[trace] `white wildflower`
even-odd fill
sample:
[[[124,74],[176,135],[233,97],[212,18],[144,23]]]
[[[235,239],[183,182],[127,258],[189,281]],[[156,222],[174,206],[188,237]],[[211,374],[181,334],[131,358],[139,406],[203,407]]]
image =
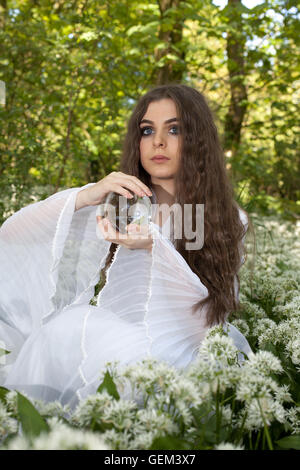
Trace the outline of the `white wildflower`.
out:
[[[37,410],[42,416],[52,417],[56,416],[61,417],[67,417],[70,413],[70,407],[66,405],[64,406],[58,401],[49,402],[45,402],[41,400],[34,399],[32,402],[34,406]]]
[[[31,445],[25,440],[18,437],[11,440],[8,444],[8,450],[17,449],[22,450],[22,449],[43,450],[108,450],[108,448],[99,434],[82,430],[75,429],[63,423],[55,417],[50,419],[49,420],[50,429],[49,433],[43,432],[38,436],[32,439]]]
[[[17,435],[9,441],[7,445],[5,447],[1,447],[1,450],[29,450],[31,449],[31,445],[28,439],[24,436]]]
[[[176,400],[175,406],[177,418],[179,415],[180,417],[183,421],[185,425],[185,426],[189,426],[192,422],[193,420],[193,416],[191,410],[191,405],[185,402],[184,399],[179,399],[181,400]]]
[[[101,436],[106,445],[111,449],[120,450],[126,450],[131,448],[130,446],[130,442],[132,438],[132,434],[133,433],[128,430],[127,429],[121,432],[116,431],[118,430],[113,429],[109,429],[102,433]]]
[[[108,407],[104,409],[101,416],[99,417],[103,423],[110,423],[119,430],[129,429],[133,426],[137,409],[137,403],[121,399],[117,401],[116,400],[112,401]]]
[[[292,299],[287,303],[284,305],[276,305],[273,309],[274,312],[279,316],[284,316],[288,318],[294,316],[299,318],[300,316],[300,296],[299,294],[297,295],[293,295]]]
[[[233,417],[233,413],[232,409],[230,405],[221,405],[219,408],[220,412],[222,416],[222,422],[223,426],[224,424],[229,425],[231,422]]]
[[[154,391],[157,386],[161,388],[168,387],[170,383],[177,381],[179,374],[177,369],[162,361],[158,361],[154,359],[143,359],[140,363],[128,366],[124,369],[123,374],[135,387],[141,390],[146,391]]]
[[[123,371],[124,376],[129,383],[132,389],[131,398],[142,408],[146,402],[148,402],[151,396],[155,397],[156,406],[163,407],[171,392],[172,387],[177,384],[182,380],[182,373],[176,368],[171,366],[163,361],[159,362],[153,359],[146,359],[137,364],[128,366]]]
[[[16,433],[18,429],[18,424],[17,420],[12,417],[10,412],[8,411],[7,410],[3,403],[0,400],[0,441],[4,439],[7,435]]]
[[[14,390],[12,390],[8,392],[5,397],[7,409],[15,416],[16,416],[18,411],[17,408],[17,403],[18,393]]]
[[[235,364],[237,360],[237,349],[235,346],[231,337],[221,335],[217,333],[216,335],[212,336],[206,336],[202,342],[198,352],[199,356],[211,362],[217,362],[221,365]]]
[[[275,355],[268,351],[261,350],[256,353],[250,352],[248,359],[247,367],[251,367],[251,368],[259,373],[267,375],[271,372],[278,373],[284,372],[280,361]]]
[[[219,392],[223,393],[227,388],[235,385],[236,379],[236,374],[240,368],[238,365],[228,366],[228,364],[223,365],[216,361],[209,361],[199,355],[192,364],[191,364],[186,372],[186,376],[190,378],[194,384],[200,399],[202,402],[210,400],[212,398],[212,394],[215,394],[219,387]]]
[[[186,376],[192,380],[193,382],[198,384],[203,390],[203,385],[206,387],[211,378],[215,378],[215,373],[214,369],[209,361],[203,359],[203,357],[198,354],[194,361],[190,364],[186,372]],[[207,388],[207,394],[209,391]]]
[[[177,382],[171,382],[168,388],[168,392],[172,397],[175,401],[180,400],[184,400],[186,404],[193,404],[195,407],[201,404],[203,400],[199,394],[199,392],[193,381],[189,379],[185,376],[181,376]]]
[[[248,315],[249,319],[254,321],[256,323],[257,320],[262,319],[266,317],[266,314],[262,307],[261,307],[258,305],[248,301],[244,301],[242,305],[243,309]]]
[[[242,401],[249,402],[255,398],[262,397],[271,397],[273,392],[274,393],[277,391],[279,387],[277,383],[270,377],[258,373],[250,367],[249,368],[245,365],[241,373],[236,385],[236,398]]]
[[[300,432],[300,406],[296,406],[286,410],[286,421],[291,424],[292,430],[292,434],[299,434]]]
[[[300,364],[300,339],[298,338],[293,338],[286,343],[286,350],[289,352],[290,356],[292,362],[296,365]]]
[[[281,404],[274,400],[270,397],[264,396],[266,397],[255,398],[248,403],[243,411],[247,413],[247,417],[244,424],[245,429],[250,431],[254,430],[258,430],[264,427],[264,422],[268,427],[272,421],[276,420],[283,423],[285,419],[285,413],[284,409]],[[240,425],[243,420],[240,416]]]
[[[295,338],[299,335],[300,331],[300,327],[299,320],[296,318],[290,318],[290,319],[280,322],[277,327],[277,335],[278,339],[277,341],[282,343],[284,344],[289,340],[291,340]]]
[[[231,443],[227,443],[223,442],[217,445],[216,445],[214,449],[217,450],[245,450],[243,445],[235,445]]]
[[[137,411],[137,420],[134,427],[134,431],[135,435],[142,434],[146,432],[152,432],[157,435],[171,434],[179,432],[178,426],[174,421],[171,416],[169,416],[165,413],[150,408]]]
[[[293,399],[289,391],[288,392],[289,385],[281,385],[275,392],[275,397],[277,401],[282,402],[292,402],[293,400]]]
[[[138,435],[131,441],[128,448],[132,450],[140,450],[149,449],[151,446],[153,442],[156,437],[156,433],[151,431],[147,432],[145,432]]]
[[[280,284],[278,284],[277,279],[273,274],[274,270],[272,269],[272,274],[267,272],[267,274],[265,269],[262,276],[256,276],[255,293],[256,299],[264,299],[266,298],[271,299],[275,298],[279,295],[280,291]],[[275,263],[275,258],[273,263],[271,264],[273,269]],[[270,259],[270,257],[267,258]]]
[[[93,420],[94,421],[101,420],[102,415],[105,409],[110,406],[111,402],[115,399],[105,391],[92,395],[90,395],[85,399],[80,401],[75,410],[71,418],[71,422],[77,425],[84,427],[89,426]]]
[[[257,320],[252,330],[252,335],[258,337],[268,331],[272,332],[271,334],[275,334],[273,332],[276,331],[277,325],[274,321],[268,318],[263,318]]]

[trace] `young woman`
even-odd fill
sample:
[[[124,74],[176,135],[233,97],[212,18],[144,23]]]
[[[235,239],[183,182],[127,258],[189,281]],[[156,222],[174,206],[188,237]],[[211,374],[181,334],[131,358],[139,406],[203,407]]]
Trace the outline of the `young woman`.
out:
[[[120,366],[152,357],[180,368],[186,367],[193,361],[209,327],[219,323],[224,325],[240,351],[249,354],[250,347],[243,335],[226,321],[230,312],[238,308],[238,272],[243,260],[243,242],[248,225],[247,216],[236,204],[228,178],[216,128],[209,108],[202,94],[192,87],[179,84],[170,84],[153,88],[139,100],[129,120],[119,172],[113,172],[98,182],[58,192],[45,200],[28,206],[17,212],[4,223],[0,231],[0,259],[2,271],[0,302],[0,337],[11,352],[7,357],[8,364],[2,368],[2,385],[25,392],[30,396],[48,401],[57,399],[74,407],[81,398],[97,391],[106,362],[119,360]],[[128,198],[132,193],[148,196],[160,206],[172,208],[174,204],[182,208],[182,216],[172,221],[169,213],[156,211],[150,224],[138,230],[132,225],[134,232],[120,233],[101,217],[96,221],[97,207],[111,190]],[[204,206],[204,216],[201,220],[204,230],[203,246],[189,245],[185,229],[176,240],[174,234],[179,223],[200,229],[194,210],[189,218],[184,216],[185,208]],[[90,304],[100,273],[106,273],[105,284],[98,296],[96,305]]]

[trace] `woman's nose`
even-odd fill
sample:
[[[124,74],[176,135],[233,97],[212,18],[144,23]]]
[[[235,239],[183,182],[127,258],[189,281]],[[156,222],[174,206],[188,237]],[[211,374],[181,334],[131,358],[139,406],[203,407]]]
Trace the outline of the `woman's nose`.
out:
[[[165,143],[164,139],[161,133],[156,133],[154,136],[153,142],[154,146],[163,146]]]

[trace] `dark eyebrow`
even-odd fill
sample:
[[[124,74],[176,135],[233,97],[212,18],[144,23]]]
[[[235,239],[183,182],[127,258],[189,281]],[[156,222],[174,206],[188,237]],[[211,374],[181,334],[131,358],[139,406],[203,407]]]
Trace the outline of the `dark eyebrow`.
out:
[[[165,121],[165,124],[167,124],[175,121],[179,121],[179,119],[175,117],[176,118],[172,118]],[[146,119],[143,119],[140,123],[140,124],[145,123],[155,124],[154,123],[154,122],[150,120]]]

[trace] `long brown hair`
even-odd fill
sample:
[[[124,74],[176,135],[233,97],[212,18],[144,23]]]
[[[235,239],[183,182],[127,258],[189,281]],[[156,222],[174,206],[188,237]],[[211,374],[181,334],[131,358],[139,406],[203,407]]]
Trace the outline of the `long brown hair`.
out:
[[[141,133],[139,125],[151,102],[169,98],[174,101],[181,124],[181,152],[180,167],[175,178],[175,201],[183,208],[185,204],[192,204],[191,208],[198,204],[204,204],[204,244],[200,250],[186,250],[184,245],[192,240],[187,240],[183,234],[182,238],[176,240],[175,247],[208,290],[209,295],[193,305],[193,312],[206,307],[206,320],[209,327],[225,321],[231,311],[238,311],[240,307],[239,301],[235,294],[234,277],[240,286],[238,273],[241,263],[241,256],[247,257],[245,249],[241,243],[245,230],[239,216],[239,206],[235,200],[233,188],[229,179],[217,129],[210,109],[204,96],[197,90],[184,84],[172,83],[152,88],[139,99],[129,119],[119,168],[123,173],[136,176],[147,185],[151,187],[151,176],[145,171],[140,162],[140,145]],[[118,245],[112,242],[103,271],[106,272]],[[248,215],[248,224],[250,231],[254,233],[253,226]],[[193,226],[195,227],[195,214],[193,213]]]

